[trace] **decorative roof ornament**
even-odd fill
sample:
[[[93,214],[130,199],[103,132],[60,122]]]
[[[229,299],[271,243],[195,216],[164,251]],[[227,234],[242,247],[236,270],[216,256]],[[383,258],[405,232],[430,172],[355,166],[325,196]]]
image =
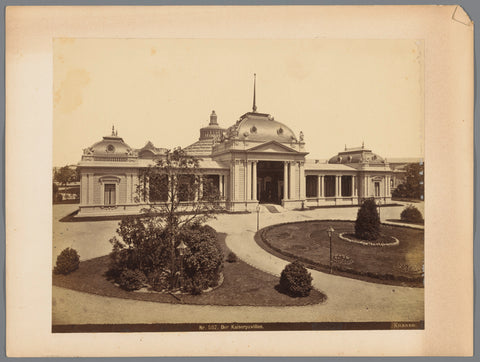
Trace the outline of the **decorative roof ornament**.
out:
[[[362,141],[362,149],[364,149],[364,141]]]
[[[115,136],[115,132],[114,125],[112,125],[112,132],[111,136]]]
[[[256,104],[256,73],[254,73],[254,84],[253,101],[253,108],[252,106],[253,112],[256,112],[257,109]]]
[[[214,125],[218,125],[217,118],[217,114],[216,116],[215,110],[212,110],[212,112],[210,116],[210,120],[209,124],[210,126]]]
[[[302,131],[300,131],[299,136],[299,140],[300,142],[304,141],[304,135]]]

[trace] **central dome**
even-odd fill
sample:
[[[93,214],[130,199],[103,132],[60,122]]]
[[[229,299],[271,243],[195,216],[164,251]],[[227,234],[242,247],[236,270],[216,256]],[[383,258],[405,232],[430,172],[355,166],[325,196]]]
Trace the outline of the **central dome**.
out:
[[[235,127],[238,135],[238,139],[258,141],[262,141],[267,142],[267,141],[288,142],[296,141],[297,139],[292,130],[287,126],[275,120],[271,115],[262,113],[250,112],[243,115],[234,127]]]

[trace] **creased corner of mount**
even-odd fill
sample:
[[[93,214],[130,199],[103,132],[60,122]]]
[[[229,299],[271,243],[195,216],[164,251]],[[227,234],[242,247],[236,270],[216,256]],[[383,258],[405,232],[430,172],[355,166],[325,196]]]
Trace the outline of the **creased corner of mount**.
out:
[[[473,26],[473,22],[462,6],[458,5],[457,5],[454,10],[452,16],[452,20],[458,22],[467,26]]]

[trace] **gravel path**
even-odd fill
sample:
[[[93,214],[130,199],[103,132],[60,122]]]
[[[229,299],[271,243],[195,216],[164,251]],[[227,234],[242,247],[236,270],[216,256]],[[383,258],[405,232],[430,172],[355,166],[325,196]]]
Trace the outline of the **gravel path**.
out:
[[[176,305],[103,297],[74,291],[53,286],[53,309],[52,320],[53,324],[175,323],[232,322],[306,322],[405,321],[416,321],[424,319],[424,290],[420,288],[408,288],[371,283],[342,277],[311,270],[314,286],[329,296],[327,302],[319,305],[296,307],[239,307]],[[259,269],[278,276],[287,262],[268,253],[257,245],[253,237],[256,230],[256,214],[241,214],[239,215],[221,215],[210,223],[217,231],[228,233],[226,243],[242,260]],[[117,222],[110,221],[90,223],[58,223],[57,217],[54,221],[54,251],[69,246],[76,247],[83,259],[105,255],[110,250],[109,237],[114,235]],[[334,219],[355,220],[357,208],[340,208],[338,209],[319,209],[307,211],[290,211],[279,213],[270,213],[263,208],[260,217],[260,227],[280,223],[316,219]],[[381,220],[398,218],[403,207],[382,208]],[[97,231],[102,238],[95,237]]]

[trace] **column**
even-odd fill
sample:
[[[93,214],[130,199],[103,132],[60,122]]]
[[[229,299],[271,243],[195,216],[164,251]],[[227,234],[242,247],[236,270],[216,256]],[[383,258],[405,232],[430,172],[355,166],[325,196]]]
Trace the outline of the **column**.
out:
[[[317,198],[323,197],[322,196],[322,177],[323,176],[319,175],[317,177]]]
[[[252,178],[252,200],[257,200],[257,161],[253,161],[255,162],[252,162],[252,169],[253,173]]]
[[[355,176],[351,176],[351,196],[354,197],[355,195],[355,189],[354,184]]]
[[[290,183],[290,199],[296,199],[295,190],[295,164],[294,162],[290,162],[289,166],[290,175],[289,179]]]
[[[229,175],[224,175],[224,199],[226,200],[230,200],[231,198],[231,193],[230,195],[231,189],[230,183],[231,177],[230,173]]]
[[[218,184],[219,192],[219,197],[222,198],[223,196],[223,175],[219,175],[219,186]]]
[[[199,187],[198,191],[199,189],[198,199],[201,200],[202,200],[203,196],[203,175],[200,175],[199,180]],[[208,193],[208,190],[207,191]]]
[[[81,174],[81,178],[80,195],[80,202],[83,206],[83,204],[87,204],[87,196],[88,188],[87,175],[83,174]]]
[[[386,197],[390,197],[391,195],[391,180],[390,182],[391,178],[389,174],[386,178],[387,184],[387,192]]]
[[[252,178],[252,169],[251,162],[245,161],[245,179],[246,189],[245,200],[251,200],[252,184],[251,180]]]
[[[239,161],[235,160],[234,167],[234,178],[230,181],[232,181],[232,186],[234,191],[233,195],[233,199],[236,200],[238,199],[238,194],[237,190],[240,186],[239,184],[238,186],[239,170]]]
[[[135,199],[136,191],[134,175],[133,172],[130,176],[131,180],[130,185],[131,186],[130,189],[131,199],[130,197],[131,203],[135,203],[136,202]]]
[[[353,196],[356,197],[357,197],[358,193],[358,186],[357,182],[358,184],[357,176],[352,176],[353,192]]]
[[[336,176],[336,197],[341,197],[341,176]]]
[[[125,203],[127,203],[127,204],[131,203],[131,199],[132,195],[130,191],[131,187],[131,179],[130,174],[126,174],[126,198]]]
[[[298,163],[299,167],[299,179],[300,185],[299,186],[300,197],[301,199],[305,199],[306,197],[306,191],[305,193],[306,187],[306,182],[304,168],[304,162],[300,162]]]
[[[94,196],[94,179],[93,174],[87,174],[88,189],[87,196],[87,203],[89,204],[93,204],[95,203]],[[101,195],[100,203],[102,203],[102,197]]]
[[[174,188],[174,185],[171,183],[174,181],[172,176],[170,175],[168,175],[167,178],[168,178],[167,189],[167,202],[172,202],[172,196],[174,196],[175,192],[173,188]]]
[[[235,172],[235,161],[232,161],[230,166],[229,185],[229,190],[230,190],[229,194],[230,200],[234,200],[235,194],[234,186]]]
[[[288,199],[288,189],[289,185],[288,178],[289,175],[288,170],[288,165],[289,165],[287,161],[284,161],[284,187],[283,191],[284,191],[283,199],[286,200]]]

